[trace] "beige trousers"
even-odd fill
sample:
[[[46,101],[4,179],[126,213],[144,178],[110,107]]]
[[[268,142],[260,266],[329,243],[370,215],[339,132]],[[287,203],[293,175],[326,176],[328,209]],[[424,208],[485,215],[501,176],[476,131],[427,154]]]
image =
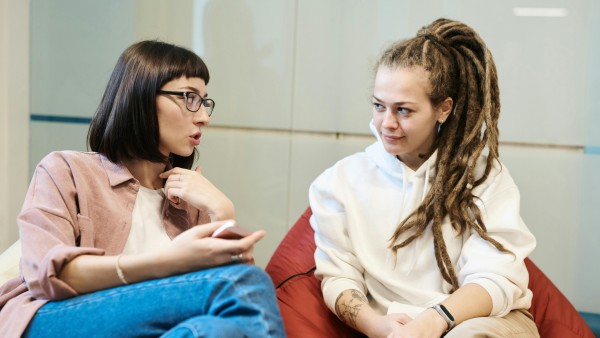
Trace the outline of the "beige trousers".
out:
[[[446,338],[482,338],[486,337],[499,338],[519,338],[540,337],[536,326],[530,313],[524,310],[514,310],[503,317],[480,317],[467,320],[455,327],[444,336]]]

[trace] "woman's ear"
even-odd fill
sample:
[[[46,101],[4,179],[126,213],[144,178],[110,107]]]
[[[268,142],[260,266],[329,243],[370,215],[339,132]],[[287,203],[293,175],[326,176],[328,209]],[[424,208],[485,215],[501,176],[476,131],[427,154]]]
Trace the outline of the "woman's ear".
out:
[[[453,106],[453,101],[451,97],[447,97],[443,102],[438,105],[438,122],[441,124],[445,122],[448,117],[452,112]]]

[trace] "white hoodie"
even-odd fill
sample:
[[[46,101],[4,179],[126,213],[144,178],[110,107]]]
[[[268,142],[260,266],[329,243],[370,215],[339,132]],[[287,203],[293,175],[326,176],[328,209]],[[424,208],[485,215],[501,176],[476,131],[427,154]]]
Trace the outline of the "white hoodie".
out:
[[[394,156],[386,152],[372,124],[371,129],[379,140],[361,152],[342,159],[318,177],[309,188],[309,199],[313,214],[310,221],[315,232],[317,277],[321,278],[325,303],[334,312],[335,301],[341,292],[348,289],[358,289],[368,296],[372,307],[379,313],[406,313],[413,317],[429,307],[443,301],[449,294],[451,285],[444,281],[438,268],[434,254],[432,230],[428,228],[423,235],[397,253],[396,260],[389,246],[391,237],[398,225],[420,205],[430,188],[430,178],[434,176],[434,167],[437,151],[414,172]],[[502,253],[474,232],[466,233],[460,236],[453,230],[447,216],[444,222],[443,233],[449,255],[458,276],[459,285],[475,282],[487,290],[493,301],[492,316],[503,316],[514,309],[529,309],[533,293],[527,289],[528,273],[523,261],[535,248],[535,239],[522,220],[519,211],[520,197],[519,192],[506,167],[496,163],[487,180],[473,190],[489,235],[516,255]],[[483,173],[486,159],[483,155],[479,160],[477,170],[479,176]],[[409,235],[401,236],[400,242]]]

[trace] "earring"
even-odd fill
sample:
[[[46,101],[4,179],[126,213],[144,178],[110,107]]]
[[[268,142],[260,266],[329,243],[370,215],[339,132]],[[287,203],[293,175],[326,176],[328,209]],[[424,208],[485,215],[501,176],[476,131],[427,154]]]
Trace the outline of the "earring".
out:
[[[444,120],[440,121],[439,122],[437,131],[438,135],[441,130],[441,128],[442,124],[446,121]]]

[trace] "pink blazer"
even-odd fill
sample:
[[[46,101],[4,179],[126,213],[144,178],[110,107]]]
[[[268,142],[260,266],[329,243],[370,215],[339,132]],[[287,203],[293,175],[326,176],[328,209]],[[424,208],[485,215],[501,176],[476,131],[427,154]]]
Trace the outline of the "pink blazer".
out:
[[[20,265],[20,276],[7,282],[0,287],[0,332],[7,337],[20,337],[39,308],[48,301],[73,297],[79,294],[57,277],[65,264],[79,255],[116,255],[122,252],[131,228],[132,212],[140,184],[123,165],[113,163],[101,154],[90,152],[61,151],[49,154],[38,165],[34,174],[21,211],[17,219],[22,247],[22,255]],[[197,224],[210,222],[208,215],[183,202],[176,205],[165,199],[162,211],[165,229],[171,238]]]

